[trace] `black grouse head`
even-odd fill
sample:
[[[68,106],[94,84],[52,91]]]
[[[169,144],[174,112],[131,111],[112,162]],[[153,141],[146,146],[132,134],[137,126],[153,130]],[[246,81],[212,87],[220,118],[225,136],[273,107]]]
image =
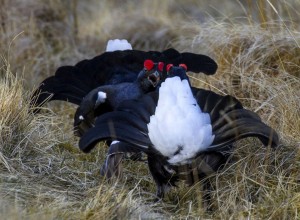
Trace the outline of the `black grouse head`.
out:
[[[166,68],[167,72],[167,78],[172,77],[178,76],[181,80],[185,80],[183,79],[189,80],[189,79],[186,73],[187,72],[187,68],[186,64],[179,64],[179,66],[175,66],[172,64],[168,64]]]
[[[182,80],[187,80],[190,87],[191,87],[191,84],[188,75],[186,74],[187,72],[187,65],[182,63],[177,66],[175,66],[172,64],[168,64],[166,68],[167,73],[165,77],[165,79],[167,78],[176,77],[176,76],[180,78]],[[162,81],[164,81],[163,79]]]
[[[159,85],[162,75],[164,67],[164,63],[162,62],[155,63],[151,60],[145,60],[144,63],[144,67],[142,71],[139,74],[137,79],[141,85],[142,89],[147,92],[152,89]]]

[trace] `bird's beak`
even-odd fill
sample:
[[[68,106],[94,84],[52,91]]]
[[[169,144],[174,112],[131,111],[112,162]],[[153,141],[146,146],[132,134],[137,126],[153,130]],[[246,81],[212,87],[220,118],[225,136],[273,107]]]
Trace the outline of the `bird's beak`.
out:
[[[156,87],[160,81],[160,76],[159,72],[155,71],[156,72],[151,73],[148,77],[149,82],[151,83],[153,87]]]

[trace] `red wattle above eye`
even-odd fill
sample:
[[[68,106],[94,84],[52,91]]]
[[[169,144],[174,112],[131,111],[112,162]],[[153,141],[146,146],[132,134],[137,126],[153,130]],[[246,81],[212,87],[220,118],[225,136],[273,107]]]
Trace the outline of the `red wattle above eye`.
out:
[[[153,68],[154,64],[155,63],[151,60],[145,60],[144,63],[144,68],[149,71],[150,70]]]
[[[179,64],[180,67],[183,67],[187,72],[187,68],[186,64]]]
[[[170,68],[174,65],[172,64],[168,64],[167,67],[167,72],[169,72]]]
[[[159,62],[158,65],[158,70],[162,72],[163,71],[164,63],[163,62]]]

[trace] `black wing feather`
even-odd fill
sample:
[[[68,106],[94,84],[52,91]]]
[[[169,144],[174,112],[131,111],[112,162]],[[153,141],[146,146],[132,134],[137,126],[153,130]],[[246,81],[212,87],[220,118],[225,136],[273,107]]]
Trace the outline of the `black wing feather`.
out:
[[[148,136],[148,130],[147,125],[150,119],[150,116],[154,114],[155,108],[157,104],[158,96],[158,92],[153,92],[146,95],[139,99],[135,100],[129,100],[122,103],[120,105],[114,112],[110,112],[102,115],[98,117],[96,121],[95,126],[87,131],[81,138],[79,144],[81,150],[88,152],[95,147],[96,143],[102,140],[115,139],[131,144],[136,147],[143,146],[142,151],[145,151],[145,147],[152,146],[152,144]]]
[[[103,85],[112,85],[125,82],[132,82],[136,80],[137,76],[142,68],[145,59],[151,59],[155,62],[161,61],[161,62],[178,64],[185,63],[189,66],[189,71],[196,72],[196,73],[201,72],[210,75],[215,73],[217,68],[215,61],[205,55],[201,55],[189,53],[180,53],[174,49],[169,49],[162,52],[152,51],[147,52],[135,50],[116,51],[112,52],[106,52],[89,60],[85,60],[81,61],[74,66],[65,66],[58,68],[54,76],[49,77],[43,81],[38,89],[33,93],[31,105],[35,106],[39,106],[47,101],[56,100],[68,101],[73,103],[79,105],[82,98],[88,94],[93,89]]]
[[[215,73],[218,67],[215,61],[213,60],[209,57],[204,55],[191,53],[185,52],[187,53],[182,53],[182,58],[180,62],[186,64],[188,68],[188,71],[191,71],[197,73],[202,72],[208,75],[211,75]]]
[[[270,144],[274,147],[278,145],[279,139],[277,134],[274,130],[264,123],[263,123],[258,115],[248,110],[244,109],[239,101],[230,96],[222,96],[210,91],[194,88],[193,90],[197,101],[202,108],[211,115],[211,120],[213,131],[215,138],[211,146],[207,151],[221,151],[228,148],[234,142],[241,139],[249,137],[258,137],[264,145]],[[88,140],[92,135],[98,135],[102,140],[106,139],[113,138],[135,145],[137,142],[138,137],[133,137],[133,133],[141,137],[143,140],[142,142],[150,144],[147,127],[150,120],[150,116],[154,114],[158,99],[158,92],[156,91],[143,96],[141,99],[124,102],[112,113],[108,113],[101,116],[97,119],[96,125],[91,136],[83,136],[84,140]],[[100,126],[104,126],[105,123],[107,128],[110,123],[117,128],[119,133],[110,136],[107,132],[99,128]],[[81,141],[81,149],[85,150],[87,141]],[[127,135],[131,132],[128,129],[132,129],[132,136]],[[124,130],[122,135],[122,128],[127,130]],[[104,137],[101,133],[105,133]]]
[[[251,137],[255,137],[259,138],[261,142],[265,145],[271,144],[272,148],[278,145],[279,139],[277,133],[270,127],[261,121],[260,117],[255,113],[251,111],[244,109],[239,101],[233,97],[228,95],[224,96],[219,95],[211,91],[200,89],[192,88],[196,99],[200,107],[204,109],[202,110],[210,114],[213,131],[215,138],[209,150],[221,150],[236,141],[244,138]]]
[[[158,94],[157,92],[153,92],[146,95],[139,99],[129,100],[125,102],[121,103],[121,105],[115,110],[120,111],[122,111],[129,112],[134,115],[135,115],[140,119],[147,125],[150,121],[150,116],[154,114],[156,106],[157,106]]]
[[[92,150],[99,141],[104,140],[116,139],[131,144],[135,147],[144,146],[140,149],[145,152],[145,147],[152,146],[152,144],[148,136],[148,130],[147,125],[150,120],[150,116],[154,114],[158,99],[158,92],[155,91],[147,94],[138,99],[132,100],[128,100],[123,102],[117,107],[115,111],[106,113],[98,117],[95,124],[93,128],[87,130],[82,136],[80,140],[79,145],[80,149],[87,153]]]
[[[103,140],[107,140],[116,139],[123,142],[130,143],[133,147],[138,148],[142,151],[147,152],[147,147],[152,145],[147,134],[140,132],[139,129],[128,124],[121,123],[111,120],[104,123],[98,124],[94,127],[88,130],[82,137],[79,142],[79,146],[82,151],[87,153],[94,148],[97,143]]]

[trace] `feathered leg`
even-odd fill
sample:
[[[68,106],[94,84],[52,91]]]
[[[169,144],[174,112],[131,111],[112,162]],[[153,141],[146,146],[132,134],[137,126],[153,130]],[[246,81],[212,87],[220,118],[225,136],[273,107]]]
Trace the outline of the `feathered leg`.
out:
[[[171,186],[175,186],[175,182],[179,179],[177,175],[175,175],[175,171],[171,169],[169,165],[162,162],[166,160],[163,160],[159,158],[162,156],[157,155],[153,154],[155,155],[148,155],[148,163],[149,169],[155,182],[157,187],[156,196],[157,197],[154,201],[156,202],[160,200],[164,197],[165,193],[168,189]]]
[[[198,176],[199,180],[203,180],[202,185],[203,199],[202,197],[203,206],[206,210],[211,211],[212,211],[212,199],[211,195],[212,187],[211,183],[208,177],[222,168],[226,163],[229,159],[230,154],[229,153],[225,154],[223,154],[216,152],[211,152],[207,153],[203,153],[200,157],[196,158],[196,163],[199,162],[197,168]],[[229,149],[233,148],[232,146],[228,146]],[[200,162],[198,161],[201,160]]]
[[[122,161],[125,157],[127,152],[128,153],[139,154],[140,150],[137,149],[126,143],[117,141],[113,141],[110,146],[109,149],[106,159],[101,168],[100,172],[102,176],[107,176],[105,177],[109,179],[113,176],[120,178],[122,177]]]

